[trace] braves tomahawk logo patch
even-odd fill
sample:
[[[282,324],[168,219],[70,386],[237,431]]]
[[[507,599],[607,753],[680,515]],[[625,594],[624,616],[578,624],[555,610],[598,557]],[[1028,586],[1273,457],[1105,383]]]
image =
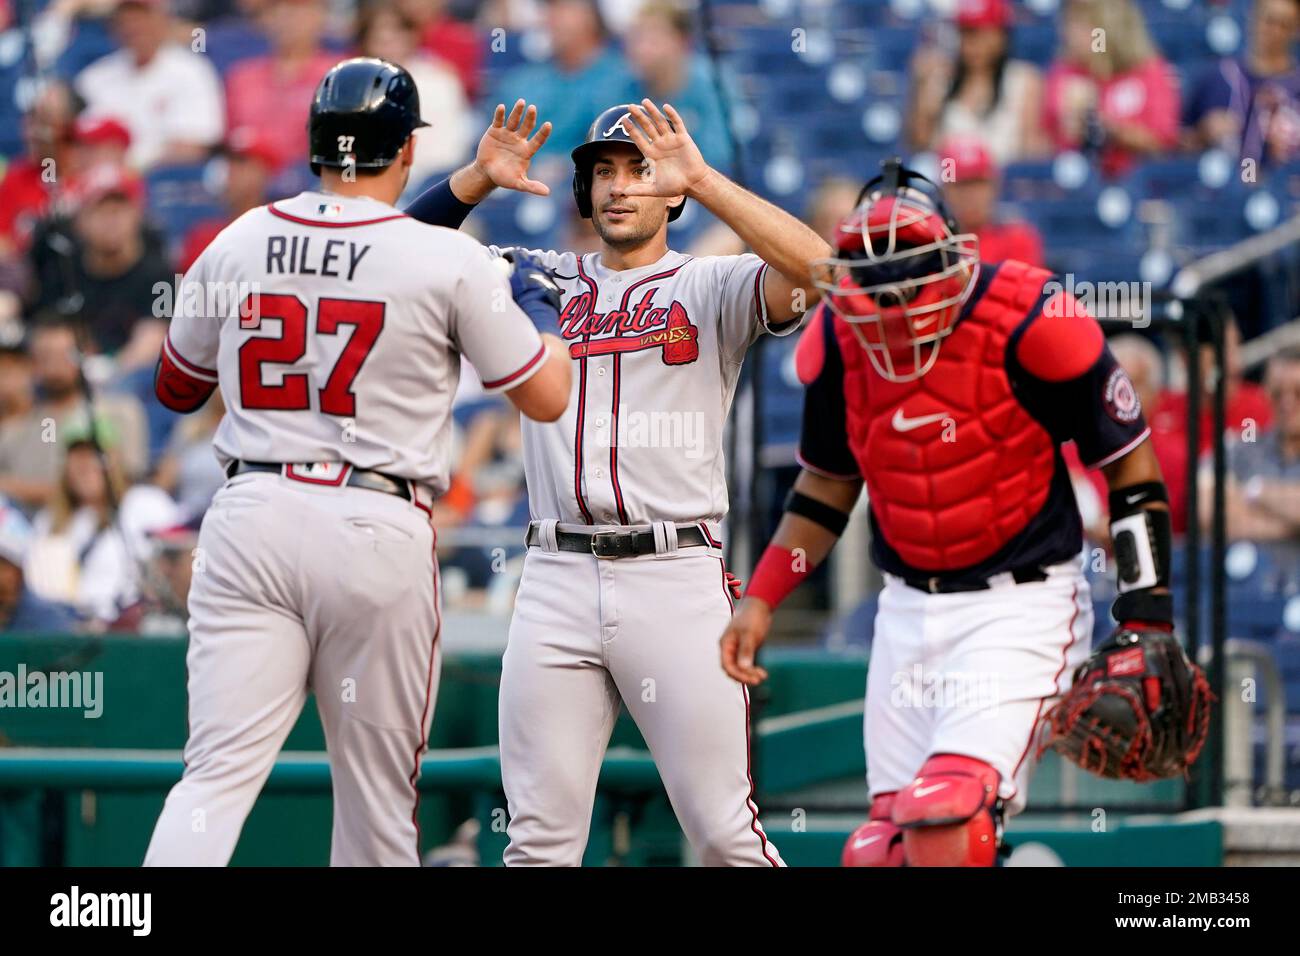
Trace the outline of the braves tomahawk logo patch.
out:
[[[635,308],[601,313],[586,311],[590,301],[590,293],[584,293],[569,300],[560,315],[561,337],[570,341],[569,350],[573,359],[661,348],[663,364],[673,366],[692,363],[699,358],[698,328],[691,320],[685,307],[675,299],[667,308],[650,306],[656,289],[649,289]],[[598,335],[609,336],[604,338],[591,338]],[[585,337],[587,341],[571,341]]]

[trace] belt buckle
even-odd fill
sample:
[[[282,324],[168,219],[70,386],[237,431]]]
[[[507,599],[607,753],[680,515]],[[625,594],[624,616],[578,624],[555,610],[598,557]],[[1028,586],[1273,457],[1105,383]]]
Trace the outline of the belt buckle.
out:
[[[603,539],[613,541],[619,533],[615,531],[604,531],[592,533],[590,540],[590,549],[592,553],[596,558],[604,560],[617,558],[618,554],[607,553],[603,554],[598,551],[598,540]]]
[[[940,585],[940,578],[937,576],[932,576],[927,581],[927,586],[929,593],[934,594],[940,593],[939,589]]]

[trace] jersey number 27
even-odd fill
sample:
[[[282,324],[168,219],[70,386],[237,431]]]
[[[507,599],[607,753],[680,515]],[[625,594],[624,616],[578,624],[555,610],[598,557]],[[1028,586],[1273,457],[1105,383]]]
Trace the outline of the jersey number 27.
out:
[[[285,410],[310,410],[309,377],[306,372],[285,371],[279,384],[263,384],[262,365],[294,365],[306,355],[308,334],[308,308],[296,295],[253,293],[244,301],[239,315],[279,320],[281,328],[279,337],[258,336],[249,339],[239,348],[240,398],[244,409]],[[329,335],[339,334],[343,325],[354,328],[319,394],[320,413],[349,417],[356,416],[356,399],[351,387],[384,326],[385,303],[372,301],[324,298],[317,303],[315,333]]]

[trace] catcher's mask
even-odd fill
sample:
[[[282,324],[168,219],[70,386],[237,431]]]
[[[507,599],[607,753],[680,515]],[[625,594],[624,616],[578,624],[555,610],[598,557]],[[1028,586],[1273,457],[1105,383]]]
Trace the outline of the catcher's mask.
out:
[[[815,281],[831,309],[849,324],[879,375],[893,382],[913,381],[928,372],[937,359],[941,340],[951,332],[962,307],[974,287],[979,271],[978,240],[974,234],[960,234],[930,180],[893,159],[882,163],[882,173],[864,186],[855,208],[836,228],[836,256],[814,262]]]

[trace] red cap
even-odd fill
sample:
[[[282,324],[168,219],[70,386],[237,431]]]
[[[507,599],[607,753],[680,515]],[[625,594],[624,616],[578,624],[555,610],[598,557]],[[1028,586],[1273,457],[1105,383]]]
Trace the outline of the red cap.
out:
[[[937,151],[945,173],[948,171],[947,162],[952,161],[951,172],[956,182],[994,179],[998,173],[998,167],[982,139],[973,135],[952,135],[939,144]],[[948,179],[946,175],[940,178]]]
[[[74,189],[77,209],[83,209],[111,196],[120,196],[137,205],[144,202],[144,186],[142,180],[125,166],[107,163],[93,167],[80,177]]]
[[[87,145],[117,145],[124,149],[129,148],[131,141],[130,132],[123,123],[112,117],[89,117],[82,115],[75,120],[73,127],[73,137],[76,142]]]
[[[230,156],[258,160],[270,169],[275,170],[280,164],[279,155],[267,139],[252,127],[239,127],[229,132],[225,144],[225,152]]]
[[[961,29],[987,27],[1007,28],[1012,22],[1012,12],[1009,0],[958,0],[956,15],[957,26]]]

